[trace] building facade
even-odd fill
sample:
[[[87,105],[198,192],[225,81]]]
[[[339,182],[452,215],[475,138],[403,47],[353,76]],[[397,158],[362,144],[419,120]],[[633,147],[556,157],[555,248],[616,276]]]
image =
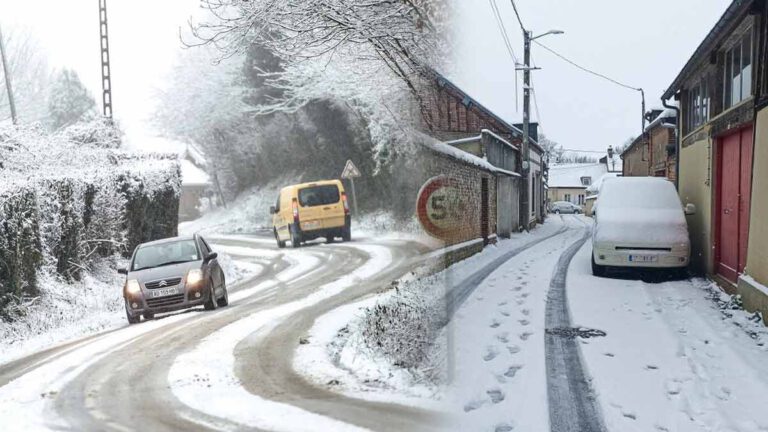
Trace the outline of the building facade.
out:
[[[696,212],[688,217],[692,248],[692,267],[699,272],[711,275],[727,290],[742,293],[747,307],[768,306],[761,288],[768,285],[768,230],[763,223],[768,207],[768,115],[765,111],[767,97],[766,48],[768,9],[765,1],[734,0],[719,21],[706,37],[663,96],[664,100],[676,99],[680,107],[678,126],[680,131],[679,152],[679,193],[684,204],[695,204]]]
[[[477,156],[488,160],[496,166],[511,172],[524,174],[521,151],[523,133],[520,125],[510,124],[485,107],[445,77],[435,72],[433,81],[425,84],[425,89],[422,93],[426,113],[422,114],[423,120],[422,129],[425,133],[439,140],[461,148]],[[522,190],[523,182],[517,179],[512,186],[517,201],[514,206],[519,215],[515,218],[520,226],[523,220],[528,219],[529,228],[543,221],[546,215],[546,194],[547,162],[544,149],[538,145],[537,124],[533,122],[530,127],[530,168],[527,173],[529,202],[524,203]],[[502,161],[486,151],[488,149],[507,149],[507,157],[513,158],[513,165],[508,161]],[[492,142],[496,144],[483,147],[471,144],[471,143]],[[502,190],[507,190],[509,186],[502,186]],[[516,226],[517,229],[526,227]]]
[[[656,110],[649,112],[646,117],[651,121],[642,135],[636,138],[624,151],[621,156],[624,162],[623,169],[623,176],[644,176],[664,177],[674,182],[677,177],[676,171],[677,113],[672,107],[664,110]]]

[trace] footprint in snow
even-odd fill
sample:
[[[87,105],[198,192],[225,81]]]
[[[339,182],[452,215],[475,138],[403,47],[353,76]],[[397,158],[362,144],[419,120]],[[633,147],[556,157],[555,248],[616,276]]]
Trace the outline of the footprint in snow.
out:
[[[524,309],[522,309],[521,313],[526,316],[529,316],[530,314],[530,310],[526,308]]]
[[[498,349],[494,346],[487,346],[484,354],[482,357],[484,361],[490,361],[497,357],[499,353]]]
[[[469,412],[475,410],[479,408],[483,405],[483,401],[474,400],[476,401],[471,401],[464,405],[464,408],[463,408],[465,412]]]
[[[505,317],[509,317],[510,316],[510,312],[506,310],[502,310],[501,312],[500,310],[500,314]]]
[[[525,319],[518,320],[518,322],[523,326],[527,326],[531,323],[529,321]]]
[[[513,355],[521,351],[521,349],[519,346],[515,345],[509,345],[511,346],[507,346],[507,348],[510,354],[514,354]]]
[[[646,370],[658,370],[659,368],[658,366],[654,365],[646,365]]]
[[[505,423],[504,423],[497,425],[494,430],[494,432],[509,432],[513,431],[514,427],[510,425]]]
[[[497,328],[501,325],[499,321],[494,319],[491,323],[490,326],[492,328]]]
[[[520,306],[524,304],[525,304],[525,299],[517,299],[516,302],[516,304]]]
[[[522,280],[521,285],[525,286],[528,285],[529,282],[527,281],[523,281]]]
[[[529,340],[527,339],[534,333],[529,332],[525,332],[519,335],[519,336],[521,340],[525,341]]]
[[[498,305],[499,306],[504,306],[508,304],[508,302],[506,301],[501,301],[503,302],[499,302]]]
[[[501,402],[505,399],[505,395],[501,389],[491,389],[486,392],[490,398],[493,404],[497,404]]]
[[[519,297],[524,299],[530,296],[530,293],[526,292],[521,294],[520,293]]]
[[[521,291],[523,287],[521,286],[515,286],[514,288],[513,286],[513,291],[517,292]]]
[[[509,334],[508,332],[504,332],[496,335],[496,339],[503,343],[508,343],[509,341]]]
[[[622,416],[629,419],[634,420],[638,419],[637,418],[636,414],[634,412],[628,411],[622,411]]]
[[[519,365],[512,365],[514,366],[510,366],[504,374],[504,376],[508,378],[512,378],[515,377],[516,373],[523,368]]]
[[[681,391],[681,384],[679,381],[675,380],[671,380],[666,383],[666,390],[668,395],[673,396],[679,395]]]
[[[614,356],[615,358],[615,354],[609,352],[605,352],[607,353],[604,353],[604,356],[613,358]]]

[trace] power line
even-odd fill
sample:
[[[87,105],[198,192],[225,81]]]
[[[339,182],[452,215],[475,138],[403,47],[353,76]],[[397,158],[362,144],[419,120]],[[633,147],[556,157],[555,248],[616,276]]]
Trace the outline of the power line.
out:
[[[516,16],[522,31],[525,32],[527,31],[525,26],[524,26],[514,0],[510,0]]]
[[[488,0],[496,20],[496,22],[507,50],[515,66],[519,63],[511,43],[499,9],[496,0]],[[518,102],[519,98],[518,93],[518,87],[517,74],[515,74],[515,108],[518,109]]]
[[[489,3],[496,19],[497,25],[500,31],[502,38],[509,53],[516,65],[519,62],[510,42],[506,28],[495,0],[489,0]]]
[[[578,64],[539,42],[540,41],[534,41],[535,43],[551,53],[575,67],[583,71],[606,80],[625,88],[636,91],[642,91],[642,89],[635,87],[622,83],[603,74],[596,72]]]

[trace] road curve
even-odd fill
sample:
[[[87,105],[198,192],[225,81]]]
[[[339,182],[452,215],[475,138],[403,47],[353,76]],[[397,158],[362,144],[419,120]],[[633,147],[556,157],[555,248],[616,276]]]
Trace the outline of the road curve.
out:
[[[262,256],[261,263],[267,268],[258,277],[230,286],[230,306],[210,313],[198,309],[165,315],[154,320],[105,332],[52,348],[0,366],[0,417],[15,415],[11,430],[136,431],[216,430],[261,430],[256,425],[233,421],[211,409],[195,409],[179,400],[168,380],[171,367],[178,358],[195,350],[204,339],[241,320],[297,304],[324,286],[335,283],[372,260],[365,246],[387,248],[392,261],[380,271],[306,307],[292,309],[278,321],[243,339],[236,345],[234,375],[249,395],[281,404],[358,429],[378,431],[431,430],[435,417],[431,412],[395,404],[365,401],[342,396],[307,381],[292,369],[292,357],[300,337],[305,334],[316,318],[341,305],[352,302],[375,292],[412,269],[415,257],[426,251],[423,245],[406,241],[375,242],[364,240],[341,244],[313,244],[297,250],[279,250],[263,236],[213,239],[214,244],[243,251],[246,256]],[[214,365],[224,353],[211,352],[209,359]],[[200,398],[215,400],[217,394],[200,393]],[[257,415],[270,416],[269,411]]]

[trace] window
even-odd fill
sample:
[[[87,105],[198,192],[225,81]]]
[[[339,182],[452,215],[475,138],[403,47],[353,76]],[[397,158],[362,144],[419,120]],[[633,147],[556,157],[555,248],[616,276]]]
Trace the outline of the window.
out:
[[[564,201],[569,202],[571,202],[571,194],[565,194],[564,197]]]
[[[591,184],[591,177],[587,176],[583,177],[581,177],[581,182],[583,186],[590,186]]]
[[[335,185],[323,185],[321,186],[313,186],[305,188],[299,190],[298,198],[299,202],[302,207],[308,207],[326,205],[338,203],[340,199],[339,188]]]
[[[688,98],[686,106],[686,128],[688,133],[694,130],[708,121],[710,114],[710,95],[708,82],[705,76],[688,91]]]
[[[585,203],[585,195],[583,194],[579,194],[578,197],[578,204],[580,205],[584,205]]]
[[[725,52],[724,61],[724,87],[723,92],[724,98],[723,103],[724,109],[727,109],[746,99],[752,95],[752,31],[750,27],[746,32],[734,45]]]

